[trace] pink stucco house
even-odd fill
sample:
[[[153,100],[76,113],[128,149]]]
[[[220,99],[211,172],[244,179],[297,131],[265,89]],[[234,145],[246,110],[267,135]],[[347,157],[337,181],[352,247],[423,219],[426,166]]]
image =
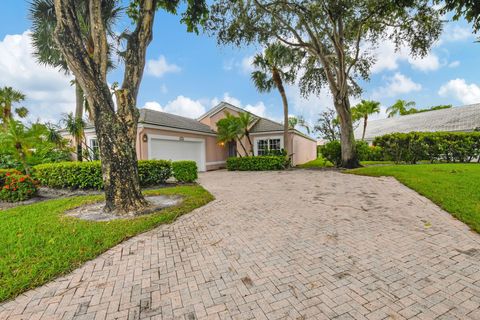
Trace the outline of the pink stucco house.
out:
[[[196,160],[200,172],[224,168],[228,157],[237,155],[237,150],[243,156],[243,150],[234,143],[226,144],[217,142],[216,127],[217,121],[225,117],[225,112],[235,115],[247,111],[223,101],[196,120],[167,113],[146,109],[140,109],[140,116],[137,133],[137,151],[138,159]],[[250,129],[254,155],[261,155],[268,149],[283,149],[286,143],[294,165],[305,163],[316,158],[316,140],[294,129],[290,130],[288,142],[283,141],[283,125],[265,118],[254,115],[255,120]],[[98,147],[94,128],[90,127],[85,130],[87,144],[94,150]],[[245,137],[243,142],[247,150],[251,149]]]

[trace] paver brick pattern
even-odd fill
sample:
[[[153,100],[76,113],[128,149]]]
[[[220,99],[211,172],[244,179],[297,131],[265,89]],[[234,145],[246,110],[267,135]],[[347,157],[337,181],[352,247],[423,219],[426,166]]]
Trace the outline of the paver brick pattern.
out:
[[[70,274],[0,305],[0,319],[300,319],[480,319],[480,236],[424,198],[390,178],[374,178],[346,175],[335,172],[297,170],[284,172],[210,172],[201,175],[201,183],[214,194],[216,200],[169,225],[161,226],[118,245]]]

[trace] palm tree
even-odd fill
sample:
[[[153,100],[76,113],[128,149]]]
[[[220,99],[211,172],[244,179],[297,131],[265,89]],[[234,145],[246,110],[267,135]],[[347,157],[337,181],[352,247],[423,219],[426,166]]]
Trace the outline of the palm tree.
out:
[[[221,119],[217,122],[217,138],[219,142],[227,143],[232,142],[238,142],[241,146],[244,152],[244,154],[248,156],[248,153],[244,145],[241,140],[241,138],[244,134],[244,130],[242,128],[239,117],[237,117],[225,111],[225,118]],[[237,153],[241,158],[241,154],[237,152]]]
[[[47,130],[46,135],[46,140],[51,143],[55,145],[58,148],[64,148],[66,144],[65,142],[68,140],[64,139],[60,132],[58,127],[50,123],[45,124]]]
[[[298,53],[287,47],[279,43],[273,43],[266,48],[263,54],[259,54],[254,57],[253,65],[258,69],[251,74],[251,78],[259,92],[270,92],[274,87],[278,90],[282,98],[284,115],[284,148],[287,152],[289,123],[288,118],[288,103],[284,87],[284,83],[292,83],[295,81],[296,73],[295,65],[299,56]]]
[[[310,127],[306,121],[302,116],[290,116],[288,120],[290,130],[291,129],[295,129],[297,125],[304,128],[307,132],[309,135],[310,133]]]
[[[415,108],[413,108],[416,104],[412,101],[401,100],[397,100],[395,103],[386,110],[389,118],[394,116],[397,115],[405,115],[412,111],[409,111]]]
[[[30,131],[19,121],[14,120],[10,120],[6,129],[0,132],[0,145],[6,150],[11,152],[14,156],[22,165],[26,173],[30,175],[30,168],[27,162],[27,157],[30,152],[31,147],[33,143],[34,137]]]
[[[82,158],[78,158],[82,156],[83,143],[85,136],[84,131],[86,124],[82,117],[78,118],[71,113],[64,114],[64,115],[61,121],[65,127],[66,131],[73,137],[76,143],[76,152],[78,161],[82,161]]]
[[[363,119],[363,127],[362,140],[364,140],[367,126],[368,118],[371,115],[375,113],[379,113],[380,111],[380,102],[368,100],[363,100],[358,104],[352,108],[352,117],[353,121]]]
[[[238,115],[240,126],[240,127],[243,132],[242,136],[245,136],[250,146],[250,152],[252,156],[254,153],[253,148],[253,144],[250,137],[250,129],[253,124],[257,119],[251,113],[247,112],[243,112]]]
[[[1,118],[3,125],[3,127],[6,131],[8,124],[8,122],[13,119],[12,108],[12,104],[20,102],[25,100],[25,95],[19,91],[15,90],[11,87],[4,87],[0,89],[0,106]],[[26,117],[28,113],[28,109],[24,107],[20,107],[15,109],[15,113],[22,118]]]
[[[32,22],[32,41],[34,49],[34,55],[40,63],[58,68],[65,73],[69,74],[68,66],[53,37],[56,21],[54,0],[33,0],[30,6],[30,18]],[[107,0],[102,2],[102,16],[107,29],[110,36],[116,37],[112,27],[119,16],[121,10],[118,6],[118,0]],[[77,0],[76,6],[77,14],[81,19],[80,30],[85,37],[90,37],[90,25],[88,0]],[[83,91],[76,79],[72,81],[75,86],[76,103],[75,112],[75,118],[82,119],[84,111],[84,107],[87,107]],[[82,141],[76,141],[77,147],[77,160],[82,162],[82,151],[81,147]],[[113,63],[109,60],[109,67],[114,68]]]

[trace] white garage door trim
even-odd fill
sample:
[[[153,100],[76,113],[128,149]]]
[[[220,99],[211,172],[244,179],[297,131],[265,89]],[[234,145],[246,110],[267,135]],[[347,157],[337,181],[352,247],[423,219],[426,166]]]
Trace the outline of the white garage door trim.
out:
[[[155,135],[148,134],[148,159],[152,159],[152,140],[156,139],[157,140],[182,141],[192,142],[196,142],[201,144],[200,152],[200,162],[198,166],[199,171],[206,171],[206,148],[205,139],[199,138],[184,137],[178,136]],[[164,159],[167,160],[169,159]]]

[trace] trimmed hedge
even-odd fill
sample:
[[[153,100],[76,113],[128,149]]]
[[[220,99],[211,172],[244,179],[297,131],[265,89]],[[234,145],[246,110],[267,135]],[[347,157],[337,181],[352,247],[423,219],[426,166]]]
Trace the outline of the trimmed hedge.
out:
[[[38,191],[37,186],[37,182],[28,175],[26,175],[19,171],[15,169],[0,169],[0,200],[10,202],[14,202],[23,201],[31,198],[35,196]]]
[[[172,163],[172,169],[174,178],[179,182],[186,183],[190,183],[196,181],[198,177],[198,170],[197,165],[195,161],[176,161]]]
[[[393,133],[378,137],[374,140],[373,144],[382,148],[386,159],[397,162],[403,162],[415,164],[418,160],[429,160],[432,162],[438,161],[451,162],[469,162],[476,159],[480,156],[480,132],[411,132],[409,133]]]
[[[33,175],[40,181],[41,185],[53,188],[91,189],[103,189],[103,183],[101,165],[100,161],[94,161],[90,162],[65,162],[45,164],[38,165],[33,168]],[[171,177],[171,162],[164,160],[142,160],[138,162],[139,177],[141,186],[147,186],[161,184],[165,183],[167,179]]]
[[[171,177],[172,173],[172,162],[165,160],[139,160],[138,163],[139,177],[141,186],[149,186],[163,184]]]
[[[356,141],[356,150],[359,161],[380,161],[384,160],[384,154],[382,148],[377,146],[369,146],[367,142],[363,141]],[[337,167],[341,165],[341,143],[337,140],[329,142],[322,146],[319,146],[319,150],[321,155],[332,163]]]
[[[227,159],[227,169],[230,171],[255,171],[278,170],[283,170],[289,166],[289,160],[284,156],[251,156],[249,157],[232,157]]]

